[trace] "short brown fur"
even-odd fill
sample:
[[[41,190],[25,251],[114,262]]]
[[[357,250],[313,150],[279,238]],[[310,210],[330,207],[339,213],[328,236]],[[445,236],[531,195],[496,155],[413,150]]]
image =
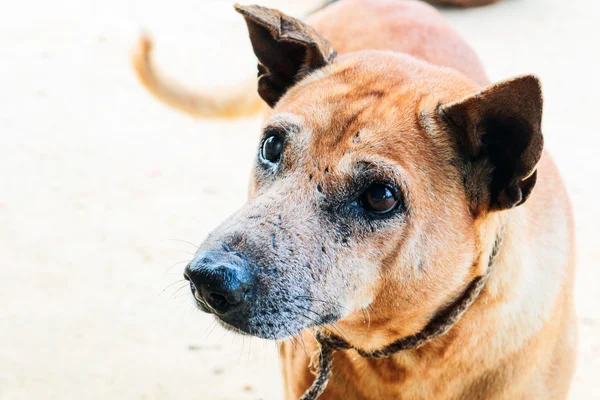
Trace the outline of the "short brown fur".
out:
[[[310,304],[311,315],[340,312],[334,323],[311,323],[295,317],[284,320],[287,333],[265,328],[260,319],[248,331],[258,336],[276,338],[293,335],[304,344],[301,350],[290,339],[280,344],[287,400],[297,400],[314,381],[310,359],[318,349],[311,330],[329,329],[360,349],[376,350],[397,339],[419,332],[437,311],[457,297],[471,280],[484,274],[490,253],[500,231],[505,232],[496,265],[481,294],[459,322],[446,334],[417,349],[401,352],[380,360],[366,359],[352,349],[334,354],[333,376],[321,399],[566,399],[575,364],[576,328],[573,301],[574,246],[573,221],[568,197],[553,161],[543,149],[541,126],[542,97],[538,79],[529,75],[490,86],[476,55],[431,7],[415,1],[371,0],[343,0],[319,12],[307,21],[322,37],[316,50],[334,48],[339,55],[310,63],[297,55],[314,45],[302,23],[280,24],[282,13],[259,7],[238,7],[246,19],[263,74],[275,83],[260,94],[274,105],[267,113],[265,127],[290,127],[278,172],[265,172],[258,161],[252,178],[249,203],[210,235],[202,248],[240,236],[231,246],[250,252],[248,243],[272,238],[272,246],[259,255],[278,271],[278,279],[265,279],[265,290],[299,288],[320,299]],[[377,173],[397,181],[405,197],[406,210],[392,222],[369,222],[357,227],[325,207],[336,196],[361,162],[376,166]],[[301,33],[292,46],[271,32],[284,25]],[[264,295],[281,315],[281,305],[294,308],[292,297]],[[299,60],[293,75],[279,69],[278,57]],[[255,25],[268,14],[274,25]]]

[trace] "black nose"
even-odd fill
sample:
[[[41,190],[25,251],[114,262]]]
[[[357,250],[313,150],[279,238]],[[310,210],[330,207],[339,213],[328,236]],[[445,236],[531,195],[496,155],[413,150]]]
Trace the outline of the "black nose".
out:
[[[197,301],[211,312],[218,314],[223,314],[243,304],[251,285],[251,275],[244,260],[234,253],[218,249],[205,251],[197,254],[193,261],[189,263],[184,272],[184,277],[190,281],[191,290]]]

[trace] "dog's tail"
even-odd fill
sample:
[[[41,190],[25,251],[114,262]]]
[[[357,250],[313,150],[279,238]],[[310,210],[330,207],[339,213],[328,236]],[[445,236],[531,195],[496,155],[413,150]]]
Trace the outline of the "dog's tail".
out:
[[[139,40],[132,57],[133,65],[138,78],[147,90],[157,98],[170,106],[197,117],[204,118],[229,118],[249,116],[257,113],[263,104],[256,91],[256,78],[249,79],[231,88],[221,88],[217,91],[192,91],[163,75],[156,68],[152,60],[152,53],[153,45],[151,39],[144,35]]]
[[[231,118],[251,116],[259,112],[264,103],[257,93],[257,77],[252,77],[231,88],[221,88],[217,91],[203,90],[192,91],[172,79],[160,73],[154,64],[152,55],[153,43],[147,35],[141,35],[132,57],[133,65],[137,76],[146,89],[158,99],[167,104],[179,110],[199,118]],[[316,9],[309,11],[308,16],[339,0],[324,0]]]

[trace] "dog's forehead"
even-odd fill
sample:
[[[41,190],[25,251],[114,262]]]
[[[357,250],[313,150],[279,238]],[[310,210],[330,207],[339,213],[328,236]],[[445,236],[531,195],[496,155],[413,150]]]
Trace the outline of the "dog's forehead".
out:
[[[281,121],[289,121],[299,127],[298,137],[301,142],[298,151],[306,152],[315,158],[327,158],[332,163],[350,154],[355,158],[366,153],[375,154],[399,162],[413,163],[422,161],[427,154],[431,154],[433,143],[430,130],[437,115],[438,105],[458,100],[477,90],[476,85],[465,76],[451,69],[432,65],[409,56],[383,51],[365,51],[341,56],[332,64],[312,73],[289,90],[275,106],[272,117]],[[436,135],[435,140],[446,140]]]
[[[403,116],[410,116],[417,105],[415,95],[419,95],[411,84],[406,84],[404,77],[384,68],[375,68],[358,63],[339,63],[318,71],[303,81],[289,92],[278,105],[277,109],[302,116],[306,123],[310,125],[315,134],[325,136],[337,142],[344,133],[351,134],[354,127],[367,127],[367,125],[381,125],[387,123],[399,124],[403,122],[410,123],[410,121],[403,121]]]
[[[381,155],[394,160],[401,152],[404,159],[417,147],[422,146],[416,137],[423,134],[419,119],[425,104],[432,93],[418,83],[418,69],[400,68],[394,58],[388,61],[385,57],[378,63],[366,63],[361,59],[344,60],[314,73],[287,93],[276,106],[267,124],[283,126],[290,131],[296,150],[310,154],[312,158],[326,158],[331,162],[345,158],[352,153],[355,158],[362,152]]]

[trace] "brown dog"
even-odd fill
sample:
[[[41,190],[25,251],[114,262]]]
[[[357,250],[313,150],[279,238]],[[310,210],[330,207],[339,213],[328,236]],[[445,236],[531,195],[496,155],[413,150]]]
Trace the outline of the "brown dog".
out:
[[[298,399],[314,382],[310,356],[322,348],[319,377],[306,399],[318,396],[332,374],[321,399],[562,399],[567,395],[574,368],[576,327],[572,294],[574,263],[573,224],[568,197],[552,160],[542,149],[542,100],[539,80],[529,75],[490,85],[474,53],[431,7],[414,1],[382,0],[342,0],[310,18],[310,26],[276,11],[256,6],[236,7],[246,20],[259,66],[258,94],[270,106],[256,158],[248,203],[210,234],[185,272],[200,309],[213,313],[224,326],[246,334],[280,340],[287,400]],[[294,351],[291,336],[301,337],[307,349]]]

